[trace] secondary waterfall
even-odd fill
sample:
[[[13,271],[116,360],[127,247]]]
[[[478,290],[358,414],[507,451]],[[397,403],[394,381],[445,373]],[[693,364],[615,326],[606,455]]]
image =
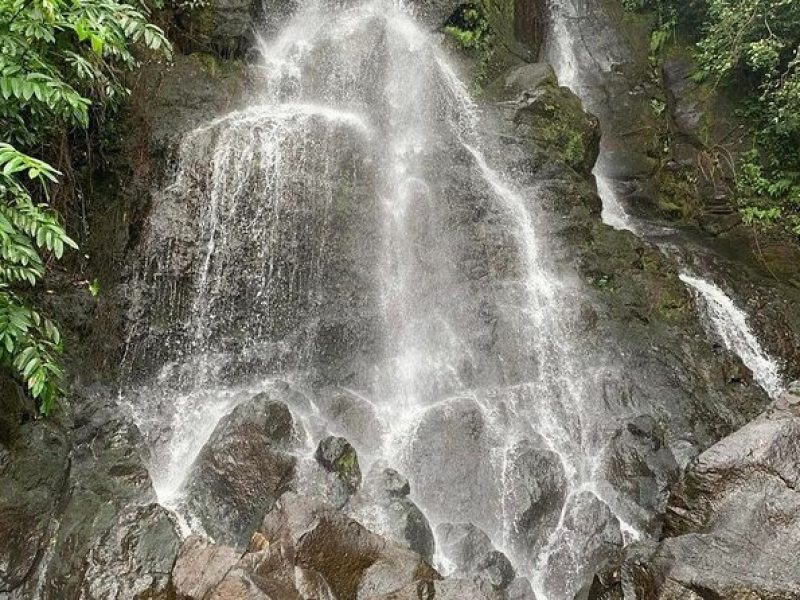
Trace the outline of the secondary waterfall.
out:
[[[683,272],[679,278],[695,291],[695,296],[701,304],[715,334],[719,337],[725,347],[739,355],[746,366],[752,371],[754,379],[766,390],[771,397],[776,398],[786,388],[779,368],[774,358],[768,355],[752,332],[747,321],[747,316],[718,286],[705,280]]]
[[[615,76],[614,67],[631,61],[630,51],[619,38],[601,2],[594,0],[550,0],[549,34],[545,54],[557,74],[560,84],[568,87],[580,97],[587,110],[597,115],[604,126],[608,123],[610,110],[609,83]],[[771,397],[776,397],[785,387],[776,360],[764,351],[747,322],[746,315],[719,287],[697,275],[682,274],[681,279],[700,300],[701,308],[711,327],[711,332],[722,340],[726,348],[736,353],[753,373],[755,379]],[[647,239],[654,227],[631,217],[620,199],[619,184],[613,177],[611,146],[620,143],[619,139],[609,142],[609,135],[604,134],[598,159],[594,171],[598,192],[603,204],[602,218],[605,223],[617,229],[624,229]],[[590,20],[595,30],[594,35],[589,35],[582,29]],[[613,101],[625,102],[623,97]],[[658,235],[653,239],[658,244]]]

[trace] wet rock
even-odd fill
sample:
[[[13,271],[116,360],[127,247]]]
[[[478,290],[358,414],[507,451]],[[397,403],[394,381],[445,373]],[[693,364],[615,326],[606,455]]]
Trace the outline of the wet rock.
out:
[[[294,473],[295,459],[289,452],[293,437],[294,423],[290,412],[285,404],[271,400],[267,394],[260,394],[237,406],[229,415],[222,419],[195,460],[185,486],[187,508],[200,522],[208,534],[218,540],[241,548],[258,524],[280,495],[289,488]]]
[[[434,550],[434,540],[433,533],[426,517],[415,503],[407,497],[410,492],[410,486],[408,480],[393,469],[387,468],[379,462],[371,468],[361,492],[352,499],[348,509],[348,514],[370,529],[418,553],[428,562],[432,561]]]
[[[113,525],[95,543],[89,556],[88,565],[83,576],[85,581],[81,597],[90,600],[126,600],[130,598],[157,597],[170,589],[170,573],[180,545],[180,537],[174,517],[165,509],[156,503],[145,506],[135,506],[122,509]]]
[[[523,440],[510,450],[507,460],[507,476],[508,488],[505,500],[506,511],[511,521],[511,542],[518,551],[524,554],[532,555],[546,542],[549,535],[556,527],[565,498],[567,481],[560,458],[556,453],[539,447],[527,440]]]
[[[508,587],[515,578],[515,570],[508,558],[501,552],[495,549],[490,539],[483,531],[469,523],[446,523],[437,527],[437,536],[441,546],[440,551],[457,567],[453,576],[471,579],[478,583],[484,590],[502,590]]]
[[[409,446],[404,465],[418,486],[415,491],[422,505],[429,507],[430,513],[428,517],[433,520],[447,519],[451,515],[458,515],[465,520],[490,530],[497,526],[497,516],[500,512],[498,478],[491,456],[492,441],[479,405],[472,399],[454,399],[441,403],[427,410],[422,417]]]
[[[531,585],[528,579],[523,577],[516,577],[504,591],[504,600],[536,600],[536,596],[532,589]]]
[[[800,396],[788,392],[754,420],[708,449],[692,461],[670,499],[666,529],[668,537],[659,544],[641,544],[626,553],[622,584],[625,589],[648,589],[652,598],[696,597],[734,598],[757,597],[783,600],[800,596],[800,579],[797,574],[796,558],[800,549],[800,458]]]
[[[292,564],[315,573],[323,578],[336,598],[367,598],[392,592],[414,581],[439,577],[435,571],[417,554],[390,542],[369,531],[351,519],[323,504],[288,493],[282,497],[276,506],[265,518],[260,530],[269,546],[281,544],[283,556],[292,557]]]
[[[53,421],[35,421],[14,428],[11,438],[0,443],[0,593],[13,590],[22,584],[31,573],[47,543],[60,498],[68,478],[69,466],[69,441],[65,432]]]
[[[123,416],[124,412],[112,398],[116,395],[107,390],[99,389],[74,404],[75,412],[70,477],[61,500],[62,508],[50,539],[46,563],[26,585],[40,585],[42,600],[58,600],[81,597],[91,600],[109,599],[116,600],[164,593],[168,587],[169,574],[179,546],[179,537],[175,522],[167,511],[155,503],[156,499],[145,463],[148,453],[138,429]],[[33,590],[29,589],[22,597],[33,597]]]
[[[557,539],[549,550],[544,562],[545,573],[544,588],[549,596],[571,598],[581,590],[588,590],[592,583],[594,574],[599,567],[615,560],[620,554],[623,543],[619,522],[607,505],[590,492],[580,492],[568,500],[562,525]]]
[[[205,600],[218,585],[238,561],[241,554],[229,546],[216,545],[198,535],[191,535],[183,543],[172,571],[172,580],[178,600]]]
[[[211,52],[223,58],[239,57],[244,56],[254,43],[254,32],[261,28],[272,34],[292,13],[297,3],[292,0],[280,0],[260,2],[252,0],[207,0],[197,6],[176,11],[175,20],[177,27],[175,34],[184,52]]]
[[[446,579],[447,580],[418,582],[409,585],[394,593],[381,596],[371,597],[370,600],[418,600],[422,598],[429,598],[439,600],[495,600],[494,597],[488,595],[482,591],[479,585],[470,580]]]
[[[378,418],[374,408],[368,401],[360,397],[342,390],[332,390],[321,393],[318,399],[318,405],[323,416],[328,420],[333,431],[347,438],[355,447],[368,452],[377,449],[381,442],[383,426]]]
[[[356,452],[347,440],[340,437],[330,436],[321,440],[315,453],[316,460],[327,470],[336,474],[345,485],[350,494],[355,493],[360,486],[362,477]]]
[[[481,529],[470,523],[444,523],[437,526],[437,535],[440,545],[440,552],[456,565],[456,575],[469,576],[475,573],[482,558],[495,549],[489,537]]]
[[[643,415],[630,420],[621,426],[612,436],[604,463],[606,476],[609,482],[631,502],[645,510],[643,517],[638,509],[633,509],[632,515],[637,515],[640,527],[647,528],[656,534],[660,524],[658,517],[665,509],[669,493],[669,486],[678,478],[678,465],[670,449],[665,446],[663,430],[651,416]]]

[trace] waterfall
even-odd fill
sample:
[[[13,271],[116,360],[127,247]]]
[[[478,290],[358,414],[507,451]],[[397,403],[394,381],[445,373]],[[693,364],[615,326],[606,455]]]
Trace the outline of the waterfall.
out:
[[[550,33],[545,50],[547,59],[553,67],[561,84],[571,89],[582,101],[586,109],[598,116],[602,125],[607,125],[611,118],[609,91],[615,66],[632,61],[630,51],[618,37],[617,32],[600,2],[593,0],[550,0]],[[765,352],[747,323],[746,315],[718,286],[697,274],[691,275],[683,273],[680,278],[703,301],[703,309],[715,335],[719,337],[727,348],[736,353],[753,373],[756,381],[772,398],[785,388],[776,361]],[[659,242],[659,233],[665,233],[665,228],[658,228],[636,219],[628,213],[619,196],[619,184],[612,176],[613,159],[609,146],[620,143],[619,139],[609,142],[608,138],[620,133],[606,131],[601,142],[600,152],[593,172],[602,205],[602,221],[616,229],[627,230],[638,236]],[[590,20],[595,34],[589,34],[583,29]]]
[[[480,526],[532,582],[539,598],[571,599],[587,582],[607,551],[638,532],[618,511],[619,500],[603,474],[609,432],[622,416],[596,396],[616,360],[588,353],[574,334],[580,330],[581,281],[552,264],[535,187],[509,177],[490,160],[497,144],[484,130],[482,115],[435,39],[393,2],[378,0],[342,7],[307,1],[274,39],[265,40],[251,107],[218,118],[188,134],[180,145],[175,181],[157,194],[142,243],[130,311],[131,324],[122,393],[152,449],[151,472],[160,502],[183,513],[183,483],[217,422],[238,403],[261,391],[284,396],[302,429],[307,459],[325,434],[343,435],[353,443],[363,464],[389,464],[410,477],[413,498],[433,524],[468,521]],[[332,394],[348,408],[332,412],[328,405]],[[381,531],[380,518],[366,524]]]

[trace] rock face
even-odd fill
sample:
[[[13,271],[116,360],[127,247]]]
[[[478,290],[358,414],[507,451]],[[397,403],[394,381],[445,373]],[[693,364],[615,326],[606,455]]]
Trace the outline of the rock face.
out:
[[[441,545],[441,551],[456,567],[453,577],[472,580],[484,591],[498,591],[507,589],[515,579],[515,569],[505,554],[496,550],[488,536],[474,525],[467,523],[444,523],[437,528],[437,535]]]
[[[22,426],[6,445],[0,447],[0,510],[3,535],[0,546],[0,595],[11,600],[24,600],[34,597],[50,600],[79,598],[120,600],[136,597],[156,597],[169,589],[169,573],[180,543],[176,524],[169,512],[157,505],[145,464],[147,452],[137,429],[122,416],[120,407],[106,399],[113,395],[107,390],[100,389],[72,397],[76,403],[70,436],[64,434],[64,423],[54,420],[30,422]]]
[[[543,584],[549,597],[572,598],[589,589],[593,579],[592,566],[607,563],[615,564],[622,549],[623,541],[619,522],[607,505],[590,492],[580,492],[568,499],[564,512],[563,528],[560,537],[545,558],[548,573]]]
[[[192,515],[197,517],[205,530],[216,539],[237,546],[243,546],[262,518],[282,493],[288,489],[294,473],[295,459],[288,451],[292,442],[294,430],[293,418],[285,404],[273,400],[266,394],[260,394],[240,404],[219,423],[196,459],[185,485],[187,507]]]
[[[418,553],[428,562],[432,562],[434,550],[434,537],[430,526],[424,514],[408,496],[411,490],[408,480],[393,469],[388,468],[379,462],[371,468],[361,492],[352,499],[347,510],[348,514],[369,528],[393,541]]]

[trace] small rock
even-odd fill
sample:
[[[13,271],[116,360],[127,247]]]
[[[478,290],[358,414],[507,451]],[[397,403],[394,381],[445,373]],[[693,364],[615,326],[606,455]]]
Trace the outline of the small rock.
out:
[[[326,470],[336,473],[345,484],[351,494],[356,492],[360,485],[362,478],[356,451],[346,439],[341,437],[329,436],[320,442],[315,453],[315,458]]]

